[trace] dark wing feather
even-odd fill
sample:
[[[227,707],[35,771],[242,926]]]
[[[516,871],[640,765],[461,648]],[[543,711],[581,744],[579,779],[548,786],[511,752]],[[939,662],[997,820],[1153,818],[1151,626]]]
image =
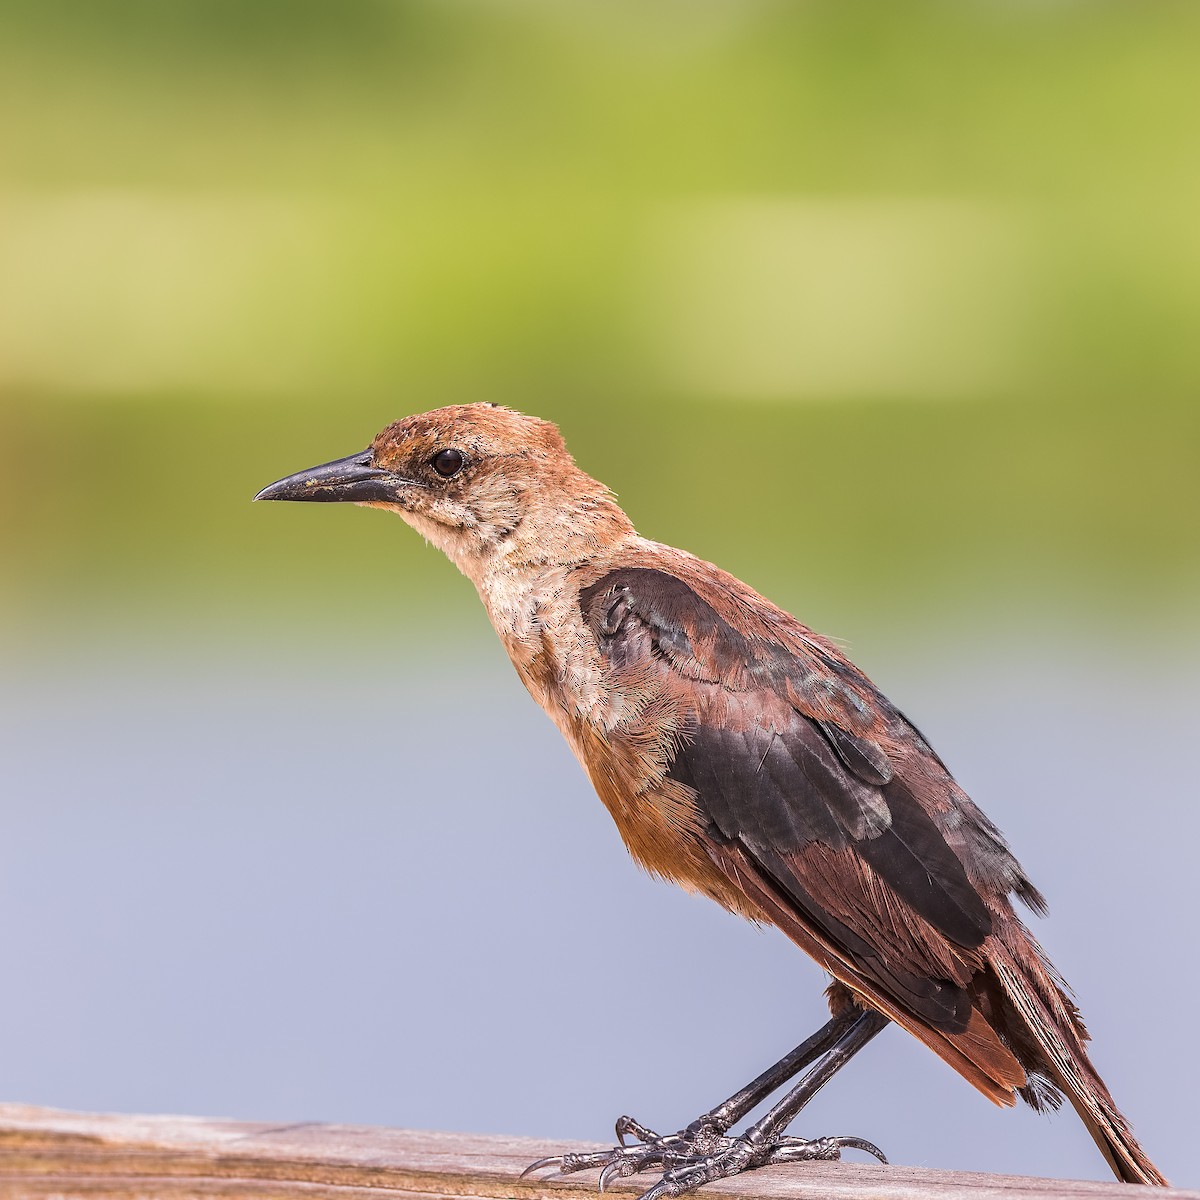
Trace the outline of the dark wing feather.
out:
[[[970,1014],[965,971],[955,949],[971,952],[992,932],[991,915],[941,831],[877,737],[907,728],[866,680],[845,663],[740,630],[684,581],[663,570],[632,568],[612,572],[581,593],[581,608],[611,666],[648,666],[686,685],[692,708],[667,774],[694,791],[713,839],[739,845],[766,885],[890,997],[935,1026],[961,1029]]]
[[[885,752],[873,742],[856,736],[833,722],[819,719],[815,722],[845,766],[856,776],[867,783],[882,787],[893,779],[894,769]]]

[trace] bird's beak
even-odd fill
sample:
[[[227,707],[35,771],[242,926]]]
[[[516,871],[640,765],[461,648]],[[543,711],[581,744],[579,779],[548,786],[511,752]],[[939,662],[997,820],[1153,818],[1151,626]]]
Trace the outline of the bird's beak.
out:
[[[364,451],[292,474],[269,485],[255,496],[253,500],[340,502],[395,502],[399,491],[413,482],[393,473],[372,466],[373,451],[369,448]]]

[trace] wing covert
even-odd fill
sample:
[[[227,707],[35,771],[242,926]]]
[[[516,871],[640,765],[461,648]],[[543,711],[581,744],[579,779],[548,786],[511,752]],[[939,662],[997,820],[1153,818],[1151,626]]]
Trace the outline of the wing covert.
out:
[[[839,657],[829,661],[816,641],[767,637],[738,627],[737,607],[706,596],[672,573],[651,568],[626,568],[611,572],[581,592],[581,610],[610,668],[654,675],[685,698],[687,716],[666,774],[693,791],[714,844],[739,847],[738,858],[761,872],[763,884],[890,995],[939,1025],[955,1025],[969,1013],[960,951],[969,955],[992,931],[991,915],[911,781],[902,778],[903,757],[887,753],[887,740],[906,728],[870,683]],[[911,752],[921,754],[924,743],[912,743]],[[714,853],[714,861],[731,860],[728,854]]]

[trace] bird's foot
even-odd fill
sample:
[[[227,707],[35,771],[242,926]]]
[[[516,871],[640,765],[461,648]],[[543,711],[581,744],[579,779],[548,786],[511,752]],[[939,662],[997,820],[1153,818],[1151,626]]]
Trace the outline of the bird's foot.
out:
[[[857,1148],[871,1154],[885,1164],[887,1159],[878,1148],[863,1138],[839,1136],[808,1140],[796,1137],[780,1137],[774,1140],[757,1143],[742,1137],[722,1137],[723,1146],[715,1152],[698,1156],[676,1167],[666,1170],[660,1180],[643,1194],[641,1200],[657,1200],[686,1194],[707,1183],[731,1177],[742,1172],[771,1164],[807,1161],[838,1161],[844,1148]]]
[[[886,1163],[886,1158],[875,1145],[858,1137],[825,1137],[812,1140],[784,1136],[757,1141],[749,1137],[729,1136],[721,1129],[701,1120],[678,1133],[662,1136],[629,1117],[621,1117],[615,1126],[619,1145],[603,1151],[572,1153],[540,1159],[526,1168],[521,1177],[549,1167],[563,1175],[589,1169],[600,1169],[599,1188],[603,1192],[613,1180],[628,1177],[652,1167],[662,1167],[663,1175],[640,1199],[655,1200],[683,1195],[704,1184],[773,1163],[839,1160],[844,1148],[858,1148]],[[632,1146],[625,1143],[629,1134],[637,1140]]]
[[[666,1166],[677,1159],[681,1162],[694,1155],[688,1131],[663,1137],[629,1116],[622,1116],[615,1124],[618,1145],[605,1150],[571,1153],[539,1159],[522,1172],[522,1178],[542,1169],[552,1169],[561,1175],[589,1169],[600,1169],[599,1187],[602,1192],[613,1179],[627,1177],[653,1166]],[[637,1142],[633,1145],[627,1144],[626,1138],[631,1135]],[[714,1129],[710,1136],[719,1136]]]

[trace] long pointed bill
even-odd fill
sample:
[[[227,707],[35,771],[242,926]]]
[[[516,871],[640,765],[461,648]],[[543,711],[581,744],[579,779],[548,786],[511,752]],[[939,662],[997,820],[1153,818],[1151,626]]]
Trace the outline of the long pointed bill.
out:
[[[400,489],[414,482],[372,466],[372,449],[368,449],[356,454],[304,470],[279,480],[260,491],[253,500],[340,502],[387,502],[396,500]]]

